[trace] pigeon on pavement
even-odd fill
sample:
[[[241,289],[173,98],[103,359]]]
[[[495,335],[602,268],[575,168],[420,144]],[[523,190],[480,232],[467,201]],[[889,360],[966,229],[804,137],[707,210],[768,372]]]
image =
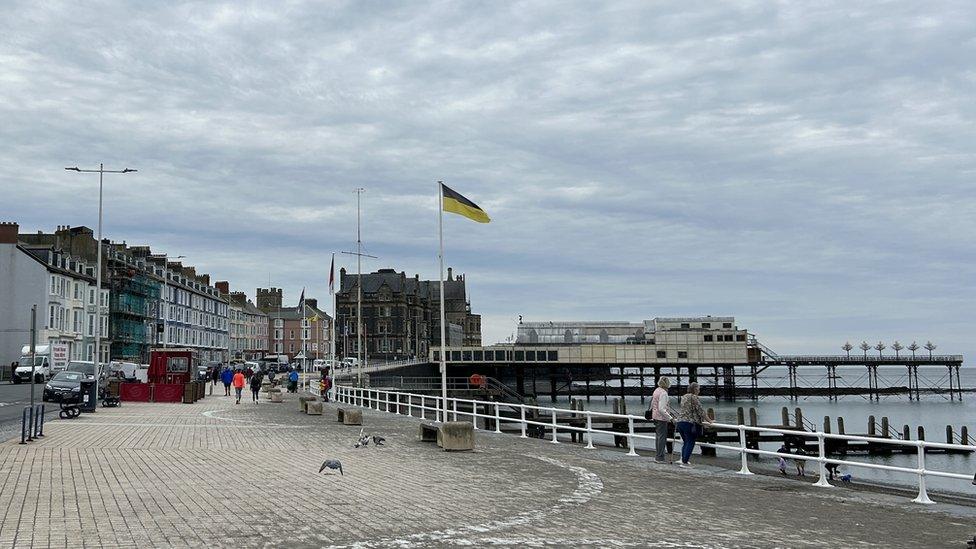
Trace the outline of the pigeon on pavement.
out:
[[[344,476],[341,464],[339,460],[329,459],[324,461],[319,470],[319,473],[321,473],[327,468],[340,471],[340,475]]]
[[[386,438],[377,435],[373,435],[372,438],[373,442],[375,446],[380,446],[384,445],[385,439]]]

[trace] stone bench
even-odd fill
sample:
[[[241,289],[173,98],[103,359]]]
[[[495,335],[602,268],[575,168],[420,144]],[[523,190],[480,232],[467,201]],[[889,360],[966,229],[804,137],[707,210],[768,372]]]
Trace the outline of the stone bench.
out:
[[[303,412],[307,412],[306,407],[308,403],[318,401],[318,397],[311,395],[303,395],[298,398],[300,410]]]
[[[280,391],[275,391],[277,392],[271,392],[270,394],[271,402],[274,403],[279,403],[283,402],[283,396]]]
[[[425,442],[437,442],[439,427],[438,425],[431,423],[421,423],[419,426],[419,431],[418,433],[420,441]]]
[[[319,401],[307,401],[306,408],[305,412],[309,415],[323,415],[323,402]]]
[[[474,449],[474,427],[472,423],[464,421],[444,422],[437,431],[437,444],[446,451],[469,451]]]
[[[338,408],[337,413],[338,421],[346,425],[362,425],[362,411],[357,409]]]

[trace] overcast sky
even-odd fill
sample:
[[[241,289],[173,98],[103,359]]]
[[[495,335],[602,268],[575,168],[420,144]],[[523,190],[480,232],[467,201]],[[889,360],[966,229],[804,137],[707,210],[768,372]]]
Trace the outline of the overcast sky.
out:
[[[106,177],[105,236],[175,255],[252,296],[257,286],[283,286],[286,302],[297,302],[301,288],[326,301],[330,253],[356,248],[355,187],[365,187],[363,231],[369,270],[385,267],[437,278],[436,180],[441,179],[488,211],[493,222],[484,226],[450,214],[445,219],[446,263],[466,274],[473,310],[483,314],[485,342],[505,340],[520,313],[527,320],[631,320],[673,315],[730,315],[779,353],[840,353],[843,342],[933,340],[941,351],[976,356],[973,237],[976,233],[976,100],[976,9],[971,2],[896,3],[622,2],[232,2],[224,4],[197,2],[0,2],[0,219],[18,221],[27,230],[53,230],[58,224],[96,226],[98,177],[64,172],[64,166],[138,168],[138,174]],[[337,264],[356,269],[352,258],[337,255]]]

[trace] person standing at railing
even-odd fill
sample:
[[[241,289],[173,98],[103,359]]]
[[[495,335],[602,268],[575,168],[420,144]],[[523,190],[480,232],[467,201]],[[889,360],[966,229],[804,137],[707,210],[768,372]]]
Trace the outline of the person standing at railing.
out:
[[[693,451],[697,438],[704,433],[704,425],[710,425],[711,421],[702,406],[699,397],[700,385],[696,382],[689,384],[687,392],[682,398],[677,419],[677,429],[682,439],[681,462],[679,466],[685,468],[690,466],[690,457]]]
[[[653,391],[651,402],[651,418],[655,425],[655,442],[656,450],[655,461],[659,463],[665,463],[665,455],[667,447],[668,427],[674,420],[668,409],[668,390],[671,384],[670,379],[666,377],[661,377],[658,383],[658,387]]]

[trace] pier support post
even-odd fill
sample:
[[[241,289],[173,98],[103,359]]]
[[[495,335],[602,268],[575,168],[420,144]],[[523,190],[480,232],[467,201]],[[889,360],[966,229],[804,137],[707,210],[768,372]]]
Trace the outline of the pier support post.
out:
[[[556,379],[555,370],[552,366],[549,370],[550,394],[552,402],[556,402],[557,398]]]
[[[643,404],[645,400],[645,394],[644,371],[644,365],[639,367],[640,391],[640,400]]]
[[[620,382],[619,386],[620,390],[620,396],[622,400],[626,396],[625,389],[625,368],[621,365],[618,369],[618,373],[620,377]]]
[[[589,368],[586,368],[585,388],[585,392],[586,400],[589,404],[591,397],[591,390],[590,386],[591,376],[591,372]]]

